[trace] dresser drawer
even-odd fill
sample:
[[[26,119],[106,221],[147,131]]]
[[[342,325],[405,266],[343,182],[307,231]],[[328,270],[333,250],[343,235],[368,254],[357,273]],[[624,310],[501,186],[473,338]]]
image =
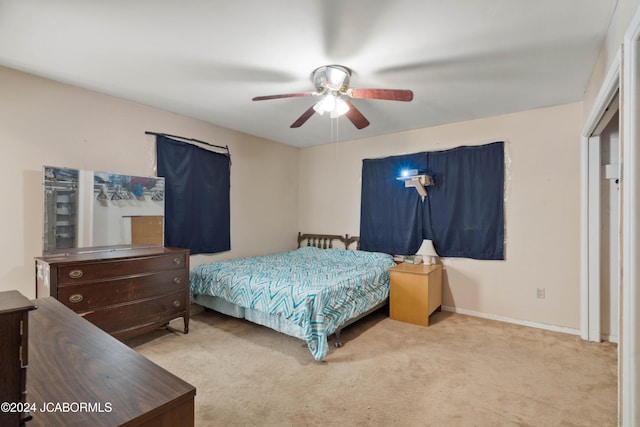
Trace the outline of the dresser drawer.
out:
[[[64,284],[75,283],[83,281],[90,281],[112,277],[121,277],[131,275],[140,274],[152,271],[179,269],[184,269],[186,264],[185,253],[175,253],[139,258],[120,259],[90,263],[75,264],[70,264],[59,267],[57,281],[59,286]]]
[[[92,282],[86,282],[70,285],[58,286],[58,298],[63,304],[77,312],[81,312],[101,307],[124,303],[140,299],[145,299],[182,291],[186,293],[188,284],[187,272],[183,269],[164,271],[115,279]]]
[[[154,324],[160,326],[168,321],[185,313],[187,306],[187,296],[185,292],[180,292],[152,299],[139,301],[134,303],[107,307],[81,314],[84,318],[105,331],[117,337],[119,332],[127,331],[129,329],[148,326]]]

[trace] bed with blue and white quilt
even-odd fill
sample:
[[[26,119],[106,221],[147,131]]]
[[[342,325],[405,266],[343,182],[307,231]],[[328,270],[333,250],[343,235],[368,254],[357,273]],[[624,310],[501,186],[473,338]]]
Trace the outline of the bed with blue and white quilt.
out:
[[[212,262],[194,267],[191,272],[190,283],[192,298],[194,302],[225,314],[249,320],[304,340],[315,360],[322,360],[327,352],[327,338],[355,319],[385,304],[389,294],[389,268],[395,265],[390,254],[332,248],[322,249],[308,245],[285,253]]]

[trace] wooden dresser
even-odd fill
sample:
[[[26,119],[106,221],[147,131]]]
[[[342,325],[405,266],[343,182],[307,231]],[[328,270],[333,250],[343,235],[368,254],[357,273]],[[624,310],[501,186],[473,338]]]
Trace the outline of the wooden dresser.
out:
[[[35,299],[38,309],[30,313],[29,332],[30,362],[27,383],[27,401],[31,407],[32,420],[27,423],[26,427],[73,426],[144,426],[185,427],[194,425],[194,402],[196,391],[195,387],[160,367],[88,322],[84,321],[70,310],[51,297]]]
[[[27,403],[26,388],[28,357],[28,319],[29,311],[37,308],[34,304],[17,291],[0,292],[0,402],[3,406],[0,412],[0,426],[14,427],[22,425],[32,417],[29,411],[25,411],[23,403]]]
[[[173,319],[182,317],[184,321],[184,333],[188,333],[189,317],[189,250],[157,246],[147,247],[125,246],[106,249],[40,257],[36,258],[36,275],[37,297],[52,296],[81,316],[118,339],[126,339],[165,325]]]

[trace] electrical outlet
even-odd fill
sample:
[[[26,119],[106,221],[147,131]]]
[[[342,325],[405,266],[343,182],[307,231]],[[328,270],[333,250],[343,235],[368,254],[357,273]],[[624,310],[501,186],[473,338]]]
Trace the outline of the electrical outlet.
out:
[[[545,299],[545,288],[537,288],[536,291],[536,295],[538,299]]]

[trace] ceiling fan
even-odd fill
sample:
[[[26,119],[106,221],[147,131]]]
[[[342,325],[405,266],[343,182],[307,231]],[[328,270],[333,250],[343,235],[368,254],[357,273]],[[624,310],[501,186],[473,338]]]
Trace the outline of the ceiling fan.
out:
[[[300,116],[290,127],[297,128],[301,126],[316,112],[320,114],[329,113],[333,119],[344,114],[354,125],[358,129],[366,128],[370,123],[358,109],[351,103],[350,98],[378,99],[383,100],[403,101],[407,102],[413,100],[413,92],[409,90],[387,89],[358,89],[349,87],[351,75],[351,70],[341,65],[328,65],[317,68],[312,74],[312,81],[316,87],[316,91],[263,96],[255,97],[251,100],[256,101],[294,97],[321,96],[321,100],[313,105]]]

